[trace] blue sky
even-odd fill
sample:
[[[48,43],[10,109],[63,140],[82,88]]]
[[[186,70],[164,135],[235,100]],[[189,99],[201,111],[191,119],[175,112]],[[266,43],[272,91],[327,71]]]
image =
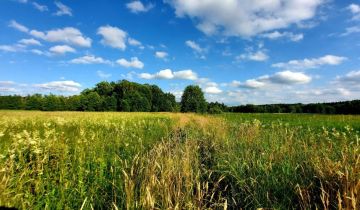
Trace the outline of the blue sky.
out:
[[[76,0],[51,1],[47,0],[1,0],[0,5],[0,95],[16,94],[49,93],[68,95],[77,94],[103,80],[114,81],[125,79],[136,82],[155,84],[180,98],[183,90],[188,84],[197,84],[203,89],[209,101],[218,101],[231,105],[252,103],[256,104],[273,103],[321,102],[360,99],[360,0],[268,0],[264,1],[244,0],[134,0]]]

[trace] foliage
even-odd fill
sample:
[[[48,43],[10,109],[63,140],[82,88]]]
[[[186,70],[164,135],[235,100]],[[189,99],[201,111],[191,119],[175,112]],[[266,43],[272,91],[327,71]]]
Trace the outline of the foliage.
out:
[[[252,113],[308,113],[331,114],[360,114],[360,100],[352,100],[354,101],[336,102],[332,103],[300,104],[280,104],[258,105],[246,105],[230,107],[229,109],[231,112]]]
[[[124,80],[117,82],[101,82],[95,85],[94,89],[86,89],[79,95],[69,96],[45,95],[35,94],[24,97],[18,96],[0,96],[0,109],[17,110],[23,109],[28,110],[57,111],[129,111],[136,112],[138,111],[147,112],[151,111],[156,112],[169,112],[176,111],[176,105],[175,96],[169,93],[165,93],[158,87],[154,85],[142,85]]]
[[[220,114],[224,112],[227,112],[228,110],[227,106],[225,104],[216,102],[212,102],[210,103],[209,103],[207,107],[208,107],[208,113],[211,114]]]
[[[191,85],[186,87],[182,96],[181,101],[181,112],[186,112],[205,113],[207,110],[207,104],[202,91],[200,87]]]

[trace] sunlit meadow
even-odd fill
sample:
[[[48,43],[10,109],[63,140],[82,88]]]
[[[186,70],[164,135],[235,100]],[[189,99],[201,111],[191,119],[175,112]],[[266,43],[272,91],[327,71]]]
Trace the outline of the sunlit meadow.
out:
[[[206,115],[158,113],[96,113],[0,111],[0,206],[13,207],[21,209],[241,209],[271,208],[279,209],[360,209],[360,116],[350,116],[265,114],[225,114],[212,116]]]

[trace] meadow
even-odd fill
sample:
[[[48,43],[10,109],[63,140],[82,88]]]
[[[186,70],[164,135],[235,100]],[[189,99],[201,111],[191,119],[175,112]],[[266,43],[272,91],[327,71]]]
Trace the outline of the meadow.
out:
[[[0,206],[13,207],[21,209],[253,209],[260,208],[283,209],[360,209],[360,116],[342,115],[268,114],[232,114],[208,115],[165,113],[59,112],[0,111]]]

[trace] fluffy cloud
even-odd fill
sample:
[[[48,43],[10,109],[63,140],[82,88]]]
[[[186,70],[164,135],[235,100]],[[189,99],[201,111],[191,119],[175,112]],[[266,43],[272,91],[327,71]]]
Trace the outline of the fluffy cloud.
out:
[[[9,24],[9,27],[11,27],[19,31],[27,33],[28,31],[29,33],[29,29],[25,26],[19,23],[14,20],[11,20]]]
[[[42,5],[36,2],[33,2],[32,4],[34,7],[35,8],[40,11],[43,12],[48,11],[48,7],[44,5]]]
[[[236,57],[237,60],[249,60],[261,62],[261,61],[265,61],[269,59],[269,56],[262,50],[260,50],[256,52],[250,52],[242,54]]]
[[[309,85],[293,86],[293,84],[307,84],[312,78],[300,72],[291,72],[287,71],[275,73],[276,74],[262,76],[255,79],[244,82],[235,81],[230,85],[233,87],[240,87],[240,89],[230,90],[225,91],[223,94],[206,98],[216,101],[216,100],[221,101],[227,104],[232,104],[236,105],[241,104],[258,104],[281,103],[306,103],[329,102],[351,100],[358,99],[360,96],[360,70],[352,71],[342,76],[338,76],[328,83],[324,85],[320,86]]]
[[[301,41],[304,37],[304,35],[302,34],[295,34],[291,32],[282,32],[282,33],[278,31],[276,31],[269,33],[265,33],[261,35],[261,37],[266,38],[273,40],[275,40],[285,38],[291,40],[291,41],[296,42]]]
[[[34,39],[22,39],[17,42],[17,43],[10,45],[0,45],[0,51],[9,52],[25,52],[27,51],[27,47],[31,45],[36,46],[42,46],[40,42]]]
[[[52,53],[56,55],[63,55],[67,53],[73,53],[77,51],[73,48],[67,45],[58,45],[53,47],[52,47],[48,50]]]
[[[221,1],[215,0],[201,0],[197,1],[189,0],[164,0],[175,8],[175,12],[178,17],[188,16],[197,22],[197,28],[203,32],[209,35],[219,32],[221,32],[226,35],[234,36],[249,37],[268,31],[279,29],[286,28],[293,24],[297,24],[311,19],[315,17],[317,9],[327,1],[321,0],[282,0],[260,1],[236,0]]]
[[[42,46],[42,45],[38,40],[32,39],[22,39],[19,41],[17,42],[24,45],[29,45]]]
[[[154,74],[144,73],[139,74],[139,77],[142,79],[174,79],[174,75],[172,71],[173,70],[167,69],[163,70],[162,70]]]
[[[84,47],[90,47],[91,45],[92,40],[89,38],[83,36],[81,32],[77,29],[76,28],[68,27],[61,29],[57,29],[44,32],[35,30],[31,30],[31,31],[26,27],[20,24],[15,21],[11,21],[9,26],[23,32],[28,33],[33,36],[37,38],[42,39],[49,42],[61,42],[73,45]],[[22,44],[26,44],[28,45],[32,43],[38,45],[39,41],[32,39],[28,39],[26,40],[21,40]]]
[[[196,73],[189,69],[190,70],[185,70],[173,72],[174,76],[174,78],[178,79],[191,80],[196,80],[198,78]]]
[[[206,87],[204,90],[205,93],[210,94],[219,94],[223,92],[222,90],[215,86],[209,86],[211,87]]]
[[[155,51],[155,56],[158,58],[165,59],[168,55],[168,53],[166,52],[161,51],[157,51],[156,53]]]
[[[312,79],[311,77],[301,72],[283,71],[282,72],[278,72],[273,75],[269,76],[264,76],[260,78],[260,81],[268,81],[272,83],[279,84],[293,85],[294,84],[304,84],[309,83]]]
[[[192,80],[196,80],[198,78],[196,73],[191,70],[173,71],[170,69],[165,69],[153,74],[145,73],[143,73],[139,74],[139,78],[144,79],[150,80],[151,79],[164,79],[168,80],[173,79]]]
[[[133,13],[147,12],[148,11],[153,8],[153,5],[151,4],[149,4],[145,6],[141,1],[137,0],[135,1],[133,1],[126,4],[126,7]]]
[[[48,91],[52,91],[67,92],[76,92],[80,91],[81,86],[82,85],[78,83],[73,81],[52,81],[54,82],[50,82],[41,84],[35,84],[34,87],[40,88]]]
[[[97,74],[100,78],[105,79],[110,77],[113,75],[104,72],[102,71],[97,71]]]
[[[272,85],[289,85],[306,84],[310,82],[311,82],[312,78],[309,76],[301,72],[283,71],[276,73],[272,75],[266,75],[259,77],[256,79],[251,79],[244,81],[246,82],[233,81],[230,85],[230,86],[243,88],[252,89],[260,89],[267,86]]]
[[[82,57],[76,58],[71,60],[70,63],[77,64],[111,64],[112,62],[108,60],[104,59],[100,57],[97,57],[93,55],[87,55]]]
[[[127,33],[119,28],[110,26],[103,26],[99,28],[97,33],[103,37],[103,38],[101,41],[101,43],[107,46],[111,46],[110,47],[119,49],[124,50],[126,49],[126,43]]]
[[[339,65],[344,62],[347,58],[345,57],[336,56],[332,55],[325,55],[325,56],[317,58],[306,59],[302,60],[292,60],[285,63],[277,63],[272,65],[272,67],[287,69],[302,70],[318,68],[325,65]]]
[[[83,36],[81,32],[77,29],[72,27],[68,27],[61,29],[57,29],[44,32],[39,31],[35,30],[31,30],[30,33],[34,37],[42,39],[49,42],[61,42],[66,43],[72,45],[83,47],[91,47],[92,40],[89,38]]]
[[[69,7],[60,2],[55,2],[55,4],[58,9],[59,10],[55,13],[54,14],[54,15],[58,16],[69,15],[67,16],[72,16],[72,9]]]
[[[360,20],[360,5],[354,4],[350,4],[347,8],[352,14],[353,15],[352,20]]]
[[[144,66],[143,62],[142,62],[136,57],[132,57],[130,61],[127,60],[123,58],[116,61],[116,63],[117,63],[122,66],[128,68],[135,68],[142,69]]]
[[[234,81],[229,85],[235,87],[239,87],[253,89],[258,89],[263,87],[267,84],[265,82],[259,81],[255,79],[249,79],[251,80],[247,80],[243,83],[242,83],[238,81]]]

